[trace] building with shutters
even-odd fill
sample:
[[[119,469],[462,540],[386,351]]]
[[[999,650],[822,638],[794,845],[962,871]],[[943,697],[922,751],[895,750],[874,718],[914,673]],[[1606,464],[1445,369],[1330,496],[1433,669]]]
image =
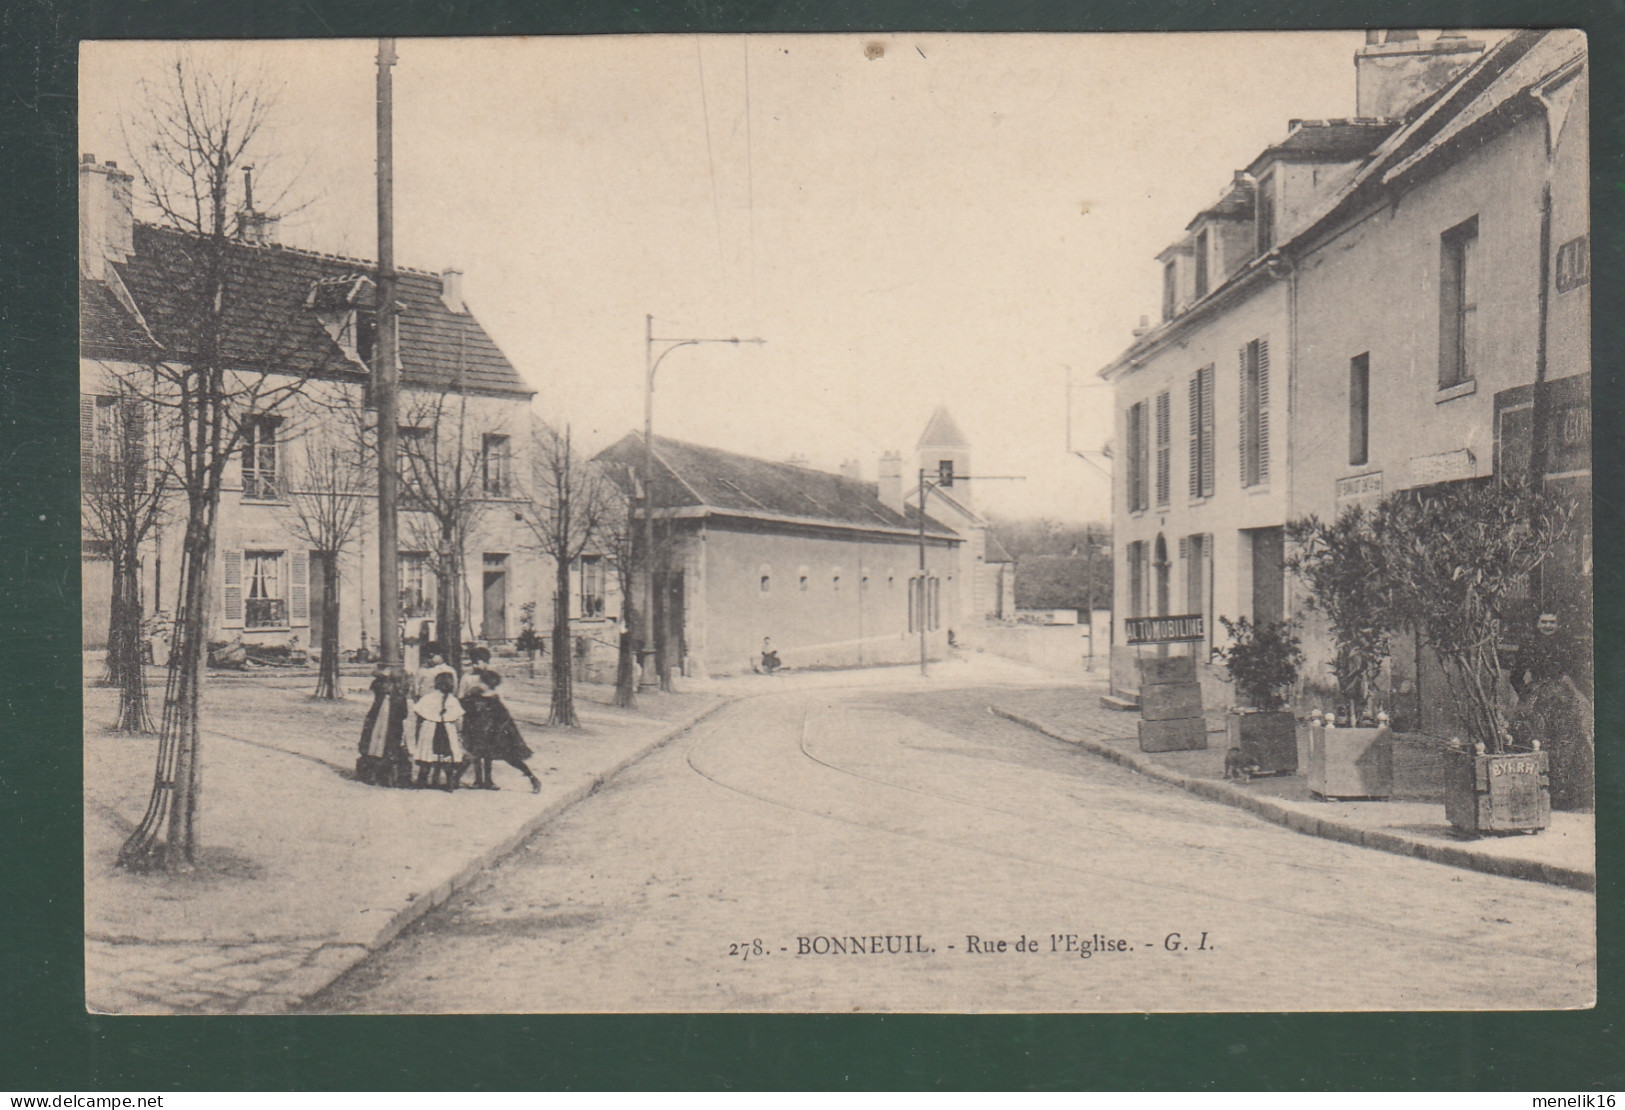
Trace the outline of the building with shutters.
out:
[[[1590,624],[1588,122],[1585,36],[1562,30],[1515,32],[1488,44],[1457,33],[1372,32],[1355,56],[1356,116],[1346,119],[1290,122],[1286,137],[1258,155],[1160,256],[1163,317],[1101,371],[1116,393],[1114,688],[1136,691],[1135,650],[1125,643],[1125,617],[1202,614],[1207,638],[1194,649],[1204,662],[1215,645],[1216,617],[1304,618],[1308,686],[1327,682],[1330,643],[1284,567],[1286,522],[1312,513],[1324,519],[1399,489],[1478,479],[1531,466],[1531,442],[1543,443],[1546,481],[1574,490],[1586,503],[1584,533],[1541,578],[1542,604]],[[1447,728],[1436,674],[1414,640],[1396,650],[1392,678],[1396,704],[1424,728]],[[1210,703],[1229,694],[1207,671]]]
[[[325,555],[299,525],[299,506],[324,497],[355,497],[361,516],[352,541],[339,555],[340,645],[345,651],[378,643],[377,500],[364,462],[358,487],[324,473],[317,446],[358,447],[371,417],[367,393],[376,334],[373,263],[284,247],[272,241],[274,221],[251,221],[259,236],[234,243],[224,346],[234,374],[271,383],[265,394],[297,382],[299,396],[266,411],[233,413],[242,444],[226,469],[218,521],[211,638],[308,647],[321,642],[320,572]],[[402,269],[398,286],[403,482],[399,548],[402,606],[410,635],[434,618],[437,570],[461,554],[465,623],[458,636],[500,644],[519,635],[521,607],[534,600],[540,625],[551,622],[552,575],[525,522],[532,391],[486,333],[463,300],[461,274]],[[81,434],[86,474],[105,453],[121,407],[141,404],[155,366],[186,364],[188,339],[183,290],[196,278],[187,234],[133,220],[129,175],[88,155],[79,169],[81,209]],[[141,552],[140,592],[145,615],[173,612],[185,500],[176,490],[171,511]],[[112,578],[105,551],[88,535],[84,553],[84,647],[105,645]],[[455,541],[445,541],[424,503],[453,482],[467,506]],[[146,424],[148,465],[161,465],[165,414],[155,408]],[[598,592],[580,603],[606,621],[604,575],[578,575]]]

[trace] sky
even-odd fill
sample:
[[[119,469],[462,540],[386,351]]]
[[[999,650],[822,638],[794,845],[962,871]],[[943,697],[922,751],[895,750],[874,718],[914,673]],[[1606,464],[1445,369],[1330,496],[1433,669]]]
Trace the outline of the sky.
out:
[[[633,36],[400,40],[394,73],[395,241],[400,266],[463,270],[469,307],[538,395],[539,408],[595,450],[642,426],[646,313],[659,337],[761,337],[766,344],[685,346],[660,363],[655,401],[655,433],[776,460],[799,454],[826,470],[853,458],[871,480],[884,450],[910,455],[934,408],[945,406],[971,442],[974,473],[1022,477],[972,486],[978,508],[1009,517],[1109,519],[1110,490],[1098,454],[1079,459],[1067,445],[1097,451],[1110,435],[1110,393],[1095,373],[1130,343],[1138,318],[1157,313],[1161,284],[1154,259],[1260,150],[1285,136],[1289,119],[1353,116],[1356,32],[1125,35]],[[190,65],[253,74],[275,92],[275,107],[256,153],[256,200],[270,199],[287,245],[375,259],[375,40],[187,44]],[[129,165],[126,135],[138,134],[144,81],[162,81],[180,49],[173,43],[85,42],[81,49],[80,151]]]

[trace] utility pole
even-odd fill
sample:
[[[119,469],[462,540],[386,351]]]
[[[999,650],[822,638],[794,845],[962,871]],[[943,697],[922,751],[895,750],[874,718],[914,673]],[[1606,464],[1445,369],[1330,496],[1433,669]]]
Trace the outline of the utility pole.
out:
[[[677,348],[700,344],[765,345],[763,338],[678,338],[653,336],[653,314],[646,314],[645,417],[643,443],[643,521],[645,577],[640,654],[640,686],[647,688],[658,682],[663,691],[671,690],[670,665],[664,643],[665,619],[656,622],[655,611],[657,558],[654,542],[654,495],[653,402],[656,372],[665,357]],[[655,344],[666,344],[659,354],[655,355]]]
[[[380,38],[377,59],[377,195],[378,253],[375,318],[378,330],[372,379],[378,422],[379,617],[379,657],[387,669],[391,688],[391,708],[397,698],[404,702],[406,691],[401,639],[398,552],[398,331],[396,325],[396,273],[394,261],[393,232],[392,71],[397,59],[394,38]]]

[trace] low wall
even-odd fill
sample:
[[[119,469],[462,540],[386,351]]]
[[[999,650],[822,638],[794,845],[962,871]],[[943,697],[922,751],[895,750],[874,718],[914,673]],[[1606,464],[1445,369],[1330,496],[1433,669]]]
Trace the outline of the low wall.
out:
[[[1080,626],[994,625],[990,624],[976,629],[967,645],[996,655],[1048,669],[1073,673],[1096,673],[1104,677],[1109,661],[1104,653],[1097,652],[1092,665],[1089,658],[1089,637],[1086,627]]]

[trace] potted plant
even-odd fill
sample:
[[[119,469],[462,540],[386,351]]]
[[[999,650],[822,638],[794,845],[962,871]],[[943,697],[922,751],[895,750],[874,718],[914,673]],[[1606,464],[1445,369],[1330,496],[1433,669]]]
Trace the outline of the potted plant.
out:
[[[1239,748],[1244,763],[1251,763],[1259,774],[1291,774],[1298,769],[1296,721],[1286,707],[1287,693],[1295,682],[1302,656],[1293,622],[1254,623],[1244,616],[1233,621],[1221,615],[1219,619],[1231,642],[1218,652],[1235,687],[1238,704],[1227,717],[1227,734],[1230,748]]]
[[[1527,604],[1533,577],[1567,534],[1575,511],[1573,503],[1532,487],[1515,475],[1490,481],[1459,482],[1391,494],[1377,508],[1376,530],[1389,539],[1384,552],[1385,576],[1392,587],[1397,615],[1418,630],[1438,661],[1452,706],[1467,736],[1453,740],[1443,759],[1446,817],[1462,833],[1536,831],[1549,825],[1550,805],[1547,756],[1538,737],[1514,744],[1503,687],[1502,631]]]
[[[1310,607],[1325,615],[1336,649],[1329,664],[1336,683],[1335,705],[1332,712],[1313,714],[1308,727],[1308,787],[1317,797],[1386,799],[1392,795],[1393,741],[1379,695],[1382,669],[1390,654],[1393,605],[1384,568],[1383,545],[1370,515],[1360,506],[1351,506],[1330,523],[1311,516],[1290,523],[1287,530],[1294,547],[1286,565],[1308,586]]]

